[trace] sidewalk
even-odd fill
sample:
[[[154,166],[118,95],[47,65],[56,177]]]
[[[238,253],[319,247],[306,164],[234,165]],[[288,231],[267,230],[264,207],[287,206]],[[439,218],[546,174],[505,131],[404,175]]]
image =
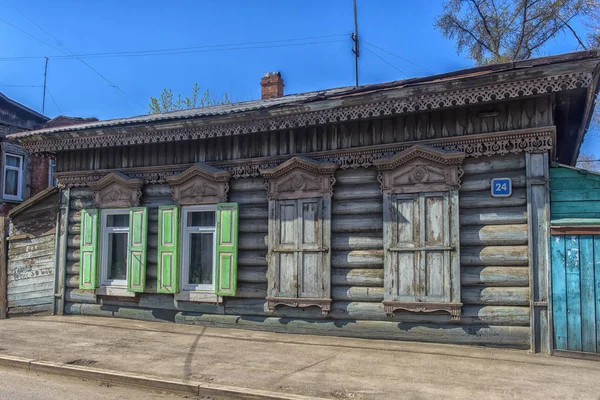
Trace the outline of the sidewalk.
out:
[[[12,356],[142,375],[157,378],[261,390],[289,394],[344,399],[455,398],[583,398],[598,399],[600,395],[600,362],[549,357],[521,351],[445,345],[270,333],[242,330],[157,323],[111,318],[65,316],[61,317],[22,317],[0,321],[0,356]]]

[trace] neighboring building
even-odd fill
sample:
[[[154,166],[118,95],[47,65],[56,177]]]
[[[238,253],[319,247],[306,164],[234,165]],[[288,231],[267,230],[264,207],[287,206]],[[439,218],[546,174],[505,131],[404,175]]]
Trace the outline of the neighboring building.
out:
[[[10,209],[48,186],[48,179],[46,174],[45,181],[40,183],[37,178],[40,174],[37,164],[42,157],[30,157],[26,150],[17,144],[6,141],[6,135],[19,132],[41,128],[48,118],[0,93],[0,144],[2,151],[1,165],[2,177],[0,181],[0,196],[2,200],[0,211],[0,216],[6,216]],[[40,173],[47,174],[47,168]]]
[[[112,316],[292,332],[502,346],[548,352],[553,348],[549,294],[550,162],[574,165],[589,123],[600,74],[600,56],[594,51],[488,66],[417,79],[283,96],[283,80],[278,72],[264,75],[262,100],[19,133],[11,136],[32,152],[55,155],[60,194],[55,296],[57,313]]]

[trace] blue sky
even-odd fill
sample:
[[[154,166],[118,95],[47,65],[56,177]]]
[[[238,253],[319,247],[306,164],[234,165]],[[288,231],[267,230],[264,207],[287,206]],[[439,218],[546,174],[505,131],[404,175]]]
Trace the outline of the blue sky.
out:
[[[286,94],[354,84],[354,70],[349,33],[353,31],[352,0],[198,0],[194,1],[116,0],[93,1],[69,0],[0,0],[0,91],[33,109],[41,110],[44,56],[49,56],[48,89],[56,103],[49,97],[46,103],[46,114],[51,117],[61,114],[77,116],[93,116],[103,119],[146,114],[149,96],[156,96],[165,88],[172,88],[175,93],[189,94],[195,82],[215,95],[228,93],[233,102],[260,98],[259,80],[266,71],[281,71],[285,80]],[[358,0],[359,32],[363,45],[360,60],[360,84],[374,83],[445,72],[474,66],[472,62],[455,51],[454,44],[433,28],[434,17],[442,11],[442,1]],[[193,53],[152,56],[83,58],[89,65],[104,76],[105,80],[77,59],[55,57],[65,55],[184,48],[258,42],[249,46],[232,46],[235,50],[205,47]],[[572,51],[576,43],[567,36],[560,36],[546,48],[547,55]],[[583,150],[600,155],[600,144],[589,135]],[[14,28],[16,27],[48,43],[51,47]],[[3,57],[35,57],[2,61]]]

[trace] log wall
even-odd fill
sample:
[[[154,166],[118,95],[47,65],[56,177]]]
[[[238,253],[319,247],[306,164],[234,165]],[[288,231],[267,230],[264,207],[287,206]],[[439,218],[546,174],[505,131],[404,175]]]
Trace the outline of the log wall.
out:
[[[383,310],[383,233],[382,200],[376,170],[370,167],[337,171],[332,204],[332,312],[325,316],[316,308],[299,309],[280,307],[273,313],[265,312],[268,219],[266,194],[263,180],[258,178],[231,180],[229,200],[239,203],[239,248],[238,289],[236,297],[228,298],[220,305],[174,301],[172,295],[156,294],[157,210],[159,205],[172,203],[168,185],[151,185],[144,188],[142,204],[149,207],[149,243],[146,292],[135,298],[96,297],[93,292],[78,290],[80,211],[83,207],[93,207],[90,189],[72,189],[68,231],[66,313],[119,316],[155,320],[165,319],[186,323],[208,323],[219,325],[298,332],[507,346],[518,348],[528,348],[530,329],[527,209],[525,154],[465,159],[460,198],[461,285],[463,308],[462,318],[455,321],[446,313],[413,313],[400,311],[388,318]],[[491,179],[495,177],[511,177],[513,182],[513,195],[508,198],[491,198],[490,193]]]

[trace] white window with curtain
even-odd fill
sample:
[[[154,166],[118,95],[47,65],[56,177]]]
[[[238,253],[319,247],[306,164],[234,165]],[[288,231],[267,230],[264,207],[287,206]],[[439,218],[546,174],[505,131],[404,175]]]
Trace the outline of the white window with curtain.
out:
[[[216,238],[216,205],[204,205],[182,207],[182,257],[181,280],[183,290],[194,291],[214,291],[215,285],[215,260]]]
[[[23,201],[23,181],[24,157],[20,155],[8,153],[4,153],[3,166],[4,164],[3,179],[3,198],[7,200]]]
[[[101,241],[100,265],[101,269],[101,286],[127,286],[127,269],[128,249],[130,226],[130,213],[129,209],[115,209],[113,210],[102,210]]]

